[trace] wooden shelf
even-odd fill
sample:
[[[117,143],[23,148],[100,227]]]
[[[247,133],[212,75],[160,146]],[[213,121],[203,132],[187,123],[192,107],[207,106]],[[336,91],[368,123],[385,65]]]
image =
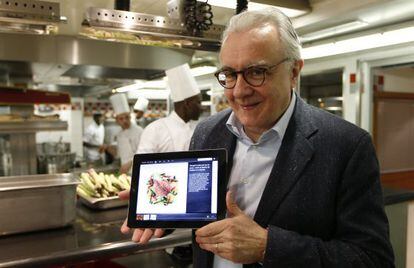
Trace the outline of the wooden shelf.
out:
[[[394,99],[409,100],[413,100],[414,98],[414,93],[400,92],[381,91],[378,91],[374,92],[374,97],[376,100],[387,99]]]
[[[382,173],[381,176],[381,181],[384,186],[386,186],[396,188],[409,189],[413,189],[414,191],[414,170],[409,170],[405,171],[396,172]]]

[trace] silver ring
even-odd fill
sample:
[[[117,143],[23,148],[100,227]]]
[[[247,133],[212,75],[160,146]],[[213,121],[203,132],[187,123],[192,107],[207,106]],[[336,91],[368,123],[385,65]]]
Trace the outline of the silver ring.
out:
[[[218,251],[219,247],[219,243],[216,243],[215,246],[216,247],[216,251]]]

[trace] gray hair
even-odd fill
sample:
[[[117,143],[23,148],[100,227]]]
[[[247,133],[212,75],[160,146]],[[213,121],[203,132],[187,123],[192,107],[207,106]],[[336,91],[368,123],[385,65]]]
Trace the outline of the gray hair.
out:
[[[280,35],[280,40],[285,49],[286,57],[295,60],[301,60],[301,43],[290,19],[285,14],[275,7],[270,7],[265,9],[253,11],[246,11],[232,17],[223,33],[222,42],[223,45],[230,33],[239,32],[270,24],[276,27]]]

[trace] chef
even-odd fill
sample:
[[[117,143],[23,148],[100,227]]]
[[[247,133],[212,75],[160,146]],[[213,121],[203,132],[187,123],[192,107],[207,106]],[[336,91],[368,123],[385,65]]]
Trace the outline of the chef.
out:
[[[117,124],[123,129],[116,135],[118,152],[121,162],[120,173],[129,173],[130,164],[137,149],[139,144],[141,135],[143,131],[141,127],[131,122],[130,108],[125,94],[116,94],[109,97],[114,110],[116,117],[115,117]]]
[[[104,143],[104,134],[105,132],[103,124],[104,118],[101,113],[93,113],[93,122],[89,125],[85,131],[83,138],[83,142],[85,154],[86,161],[91,165],[95,166],[103,164],[103,154],[107,147]]]
[[[136,102],[133,108],[135,115],[135,119],[137,124],[143,126],[145,125],[144,118],[143,116],[146,111],[148,107],[149,100],[144,97],[139,97]]]
[[[168,79],[168,83],[171,93],[171,97],[174,103],[174,110],[166,117],[153,122],[146,127],[141,138],[140,144],[138,149],[138,153],[151,153],[160,152],[183,151],[188,150],[190,141],[198,119],[202,111],[200,90],[194,78],[191,74],[188,64],[184,64],[165,71]]]

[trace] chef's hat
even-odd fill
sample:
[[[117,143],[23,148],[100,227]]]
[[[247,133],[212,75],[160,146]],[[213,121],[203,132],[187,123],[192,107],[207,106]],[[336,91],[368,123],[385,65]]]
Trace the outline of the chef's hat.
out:
[[[133,108],[135,110],[143,111],[144,112],[146,111],[148,106],[149,100],[143,97],[139,97],[136,102]]]
[[[125,94],[119,93],[121,94],[116,94],[109,97],[111,98],[109,98],[113,107],[115,114],[118,115],[124,113],[129,113],[130,111],[130,109],[128,103],[127,98]]]
[[[188,63],[181,65],[165,71],[168,78],[168,84],[171,91],[171,95],[173,102],[178,102],[193,96],[198,95],[200,91],[196,82],[190,71]]]

